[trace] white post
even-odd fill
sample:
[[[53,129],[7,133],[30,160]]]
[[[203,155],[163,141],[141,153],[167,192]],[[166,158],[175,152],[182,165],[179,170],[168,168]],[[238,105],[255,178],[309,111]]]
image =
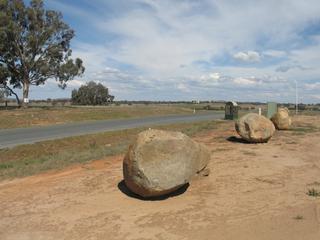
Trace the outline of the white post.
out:
[[[259,110],[259,114],[261,117],[262,112],[260,107]]]
[[[298,113],[298,89],[297,82],[295,79],[295,86],[296,90],[295,88],[296,102],[296,116]]]

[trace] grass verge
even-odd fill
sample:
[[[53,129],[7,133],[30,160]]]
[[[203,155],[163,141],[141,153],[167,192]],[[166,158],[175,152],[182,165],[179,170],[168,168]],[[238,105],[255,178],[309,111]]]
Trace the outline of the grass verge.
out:
[[[40,126],[67,123],[84,121],[129,118],[133,118],[149,116],[155,116],[175,114],[189,114],[193,112],[192,109],[183,107],[176,105],[134,105],[130,106],[113,106],[91,107],[33,107],[26,109],[0,110],[0,120],[1,124],[0,129],[4,129],[21,127]]]
[[[290,131],[295,135],[304,135],[308,133],[312,133],[320,131],[320,128],[311,124],[299,124],[301,125],[294,126],[290,129],[288,130]]]
[[[0,149],[0,180],[9,179],[31,175],[50,170],[62,169],[73,164],[86,162],[103,158],[108,156],[112,156],[125,153],[130,143],[132,143],[139,132],[148,128],[134,129],[110,132],[73,137],[63,139],[40,142],[35,144],[18,146],[10,149]],[[181,131],[190,136],[194,136],[202,133],[206,131],[215,129],[226,122],[223,121],[206,121],[194,123],[174,124],[163,126],[158,126],[153,128],[166,130]]]

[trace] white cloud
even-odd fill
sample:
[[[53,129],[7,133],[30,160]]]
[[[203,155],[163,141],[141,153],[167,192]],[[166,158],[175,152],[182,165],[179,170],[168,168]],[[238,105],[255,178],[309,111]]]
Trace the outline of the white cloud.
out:
[[[209,81],[214,82],[219,80],[220,78],[220,73],[215,72],[213,73],[205,74],[200,77],[200,80],[205,81]]]
[[[82,80],[73,80],[68,82],[68,87],[75,88],[79,88],[80,86],[85,84],[86,83]]]
[[[177,89],[183,92],[189,93],[191,91],[189,87],[183,83],[179,83],[177,86]]]
[[[265,56],[271,57],[278,58],[286,57],[287,55],[287,53],[285,51],[275,50],[270,49],[270,50],[263,51],[262,55],[263,54]]]
[[[104,74],[105,73],[117,74],[120,73],[120,70],[115,68],[107,67],[106,66],[103,70]]]
[[[259,83],[256,78],[253,77],[249,78],[238,77],[238,78],[233,79],[233,83],[240,85],[254,85]]]
[[[317,95],[310,95],[310,97],[318,101],[319,99],[320,101],[320,95],[319,94]]]
[[[320,92],[320,82],[317,82],[313,83],[309,83],[304,85],[307,91],[308,90],[319,90]]]
[[[239,52],[233,55],[234,59],[245,62],[259,62],[261,59],[261,57],[259,53],[255,51],[250,51],[246,52]]]
[[[288,72],[288,71],[293,69],[297,69],[303,71],[310,70],[313,68],[303,66],[298,64],[290,64],[286,65],[281,65],[277,67],[275,71],[278,72]]]

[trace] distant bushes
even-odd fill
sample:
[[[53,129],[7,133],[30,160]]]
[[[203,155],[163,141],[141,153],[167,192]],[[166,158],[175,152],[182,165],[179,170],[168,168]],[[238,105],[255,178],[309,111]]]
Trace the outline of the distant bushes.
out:
[[[72,91],[72,104],[79,105],[105,105],[109,103],[113,102],[115,96],[109,95],[109,90],[103,85],[99,83],[98,84],[92,81],[91,81],[85,85],[82,85],[77,91],[76,89]]]

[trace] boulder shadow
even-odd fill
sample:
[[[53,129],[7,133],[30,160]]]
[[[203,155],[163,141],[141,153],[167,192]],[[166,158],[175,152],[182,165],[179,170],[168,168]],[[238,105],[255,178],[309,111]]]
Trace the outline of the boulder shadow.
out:
[[[239,137],[235,136],[231,136],[226,139],[226,140],[230,142],[236,143],[249,144],[253,144]]]
[[[178,189],[173,192],[161,196],[151,197],[143,197],[131,191],[126,185],[124,180],[123,180],[118,183],[118,188],[121,192],[129,197],[145,201],[160,201],[165,200],[171,197],[175,197],[180,195],[187,191],[188,187],[189,187],[189,183],[187,183],[182,186]]]

